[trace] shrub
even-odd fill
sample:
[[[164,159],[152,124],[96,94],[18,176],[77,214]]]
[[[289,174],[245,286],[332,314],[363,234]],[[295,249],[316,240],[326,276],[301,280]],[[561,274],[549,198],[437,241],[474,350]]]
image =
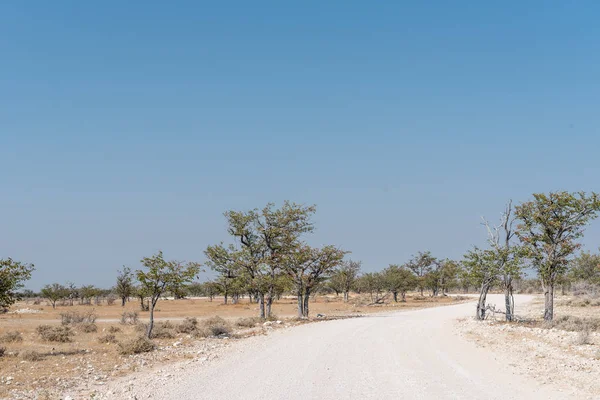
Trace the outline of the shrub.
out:
[[[129,312],[123,312],[121,316],[121,324],[125,324],[134,325],[138,323],[138,313],[135,311],[131,311]]]
[[[118,342],[118,348],[119,354],[123,355],[127,355],[136,354],[153,351],[155,347],[154,343],[150,340],[143,336],[138,337],[124,342]]]
[[[117,339],[115,335],[110,333],[99,337],[98,340],[101,343],[117,343]]]
[[[152,338],[169,339],[175,338],[175,334],[172,329],[168,329],[174,327],[173,324],[169,323],[156,323],[152,331]]]
[[[583,282],[577,282],[572,285],[572,291],[573,295],[578,296],[588,296],[594,298],[600,297],[600,287],[597,285],[581,281]]]
[[[547,321],[544,323],[544,327],[549,328],[554,328],[568,331],[581,332],[587,330],[592,331],[596,331],[600,329],[600,318],[590,318],[584,319],[573,316],[565,315],[557,318],[551,321]]]
[[[0,336],[0,343],[7,343],[22,342],[23,338],[20,332],[14,331],[9,331],[11,332],[7,332]]]
[[[6,352],[6,347],[2,346],[0,346],[0,358],[4,356]]]
[[[121,329],[119,327],[111,326],[108,328],[108,332],[111,333],[116,333],[121,332]]]
[[[22,352],[21,351],[20,356],[21,358],[26,361],[33,362],[39,361],[43,359],[43,355],[40,353],[36,351],[30,350],[26,350]]]
[[[69,312],[65,312],[60,314],[61,318],[61,323],[64,325],[68,325],[86,323],[95,323],[97,316],[94,310],[92,310],[82,314],[76,311]]]
[[[229,335],[231,332],[231,328],[230,324],[221,317],[216,316],[208,319],[203,322],[203,326],[195,332],[195,336],[200,337],[213,337],[221,335]]]
[[[71,337],[75,335],[69,326],[58,326],[54,327],[47,325],[41,325],[36,328],[37,332],[43,340],[51,342],[59,342],[66,343],[72,341]]]
[[[139,333],[146,332],[148,327],[148,325],[144,323],[140,322],[139,322],[135,324],[134,330]]]
[[[258,323],[262,320],[261,319],[257,317],[249,317],[247,318],[241,318],[236,321],[235,325],[239,327],[250,328],[254,327]]]
[[[116,296],[112,295],[109,295],[106,299],[107,305],[109,305],[109,306],[114,304],[116,300]]]
[[[579,332],[577,337],[574,342],[574,344],[579,345],[587,345],[592,344],[590,340],[590,335],[591,333],[590,329],[583,329],[583,330]]]
[[[177,332],[190,334],[197,330],[198,322],[199,321],[195,318],[186,317],[185,320],[176,327]]]
[[[83,333],[90,333],[97,332],[98,329],[96,324],[94,323],[90,323],[86,322],[79,325],[79,327]]]

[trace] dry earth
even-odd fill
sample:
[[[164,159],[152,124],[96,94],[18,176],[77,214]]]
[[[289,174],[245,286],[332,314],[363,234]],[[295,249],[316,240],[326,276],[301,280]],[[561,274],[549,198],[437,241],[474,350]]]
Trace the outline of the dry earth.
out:
[[[531,374],[524,374],[516,364],[508,363],[495,352],[474,343],[456,332],[453,328],[457,320],[473,313],[473,303],[401,312],[373,314],[360,318],[338,320],[300,326],[274,331],[268,335],[234,342],[205,364],[195,359],[172,365],[167,369],[148,371],[109,384],[104,391],[98,392],[94,398],[111,399],[257,399],[279,399],[294,400],[343,398],[348,399],[394,399],[399,398],[422,399],[560,399],[579,398],[584,389],[561,386],[547,380],[541,381]],[[517,304],[531,300],[531,297],[517,297]],[[491,299],[501,300],[499,296],[492,295]]]
[[[587,343],[582,343],[585,332],[567,330],[556,328],[547,329],[540,320],[543,313],[543,296],[534,296],[531,301],[516,309],[516,313],[525,322],[508,324],[502,321],[503,315],[499,314],[483,322],[476,321],[472,318],[463,318],[454,325],[460,335],[475,342],[481,350],[493,352],[503,365],[544,384],[551,385],[565,394],[565,398],[591,399],[600,399],[600,334],[592,331],[587,338]],[[600,318],[600,306],[575,306],[571,304],[583,304],[575,298],[560,295],[555,301],[555,320],[568,315],[583,318]],[[502,305],[503,298],[494,297],[491,303]]]
[[[23,399],[57,399],[68,393],[73,398],[91,398],[110,382],[123,377],[128,382],[134,379],[138,373],[156,369],[165,371],[158,376],[169,375],[175,363],[182,362],[200,366],[209,363],[233,342],[241,342],[235,337],[263,336],[271,331],[306,323],[294,320],[296,303],[294,299],[283,299],[274,304],[274,311],[282,323],[259,324],[253,328],[236,328],[234,334],[226,339],[198,339],[186,334],[178,334],[173,338],[155,340],[159,349],[153,352],[129,356],[118,355],[116,343],[100,343],[97,338],[107,334],[111,327],[120,329],[114,334],[120,342],[138,336],[135,326],[118,324],[123,309],[118,305],[83,306],[79,305],[58,307],[54,310],[45,304],[17,303],[8,314],[0,315],[0,337],[9,332],[20,332],[23,338],[21,342],[0,343],[6,350],[5,356],[0,358],[0,398]],[[159,321],[171,320],[176,324],[185,317],[196,317],[201,320],[217,315],[224,317],[234,325],[238,318],[255,316],[257,311],[256,305],[246,303],[223,305],[219,298],[211,302],[206,299],[160,300],[156,314]],[[354,295],[350,303],[344,303],[337,297],[318,297],[311,304],[311,315],[325,314],[327,318],[357,316],[389,310],[423,308],[454,303],[455,299],[448,297],[437,298],[409,296],[406,303],[388,304],[381,306],[367,306],[368,298]],[[97,332],[84,332],[76,324],[73,328],[74,336],[71,343],[42,342],[35,328],[41,324],[60,325],[60,313],[76,311],[82,314],[93,310],[97,316]],[[39,360],[29,360],[23,356],[33,351],[39,355]],[[126,304],[125,311],[137,310],[137,302]],[[141,320],[147,319],[147,313],[140,313]]]

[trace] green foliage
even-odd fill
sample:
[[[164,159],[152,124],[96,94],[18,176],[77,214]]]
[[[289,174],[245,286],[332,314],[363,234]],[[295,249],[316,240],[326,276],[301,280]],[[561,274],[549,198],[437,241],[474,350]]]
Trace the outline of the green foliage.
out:
[[[126,299],[134,294],[133,274],[130,268],[124,266],[122,271],[118,272],[117,280],[115,288],[115,292],[122,300],[122,304],[124,307]]]
[[[45,298],[51,303],[53,308],[57,307],[56,306],[56,302],[62,299],[67,298],[70,292],[69,289],[64,286],[57,283],[54,283],[49,285],[44,286],[41,290],[41,295]]]
[[[582,252],[576,257],[572,261],[569,266],[569,279],[575,282],[582,281],[592,284],[600,285],[600,254],[593,254],[588,251],[586,252]]]
[[[533,195],[533,200],[523,203],[516,207],[516,215],[520,223],[518,227],[517,234],[523,244],[526,256],[537,270],[544,286],[553,286],[557,278],[566,272],[570,258],[580,246],[577,240],[582,237],[584,228],[590,220],[595,219],[600,208],[600,199],[596,193],[588,195],[584,192],[574,193],[560,191],[547,194],[538,193]]]
[[[200,264],[191,262],[187,263],[176,261],[166,261],[161,250],[155,255],[141,259],[141,262],[145,269],[136,271],[138,280],[141,286],[142,291],[150,298],[150,322],[147,335],[150,339],[153,326],[153,314],[156,304],[161,296],[167,291],[172,291],[177,290],[184,285],[191,282],[198,274],[200,270]]]
[[[23,282],[29,280],[34,269],[33,264],[27,264],[7,258],[8,259],[0,259],[0,309],[4,309],[9,307],[19,299],[18,290],[23,287]]]
[[[405,295],[407,291],[414,289],[417,285],[417,279],[414,273],[410,269],[396,265],[391,265],[383,271],[383,279],[386,289],[393,293],[395,302],[397,299],[397,294],[400,293],[402,297],[402,301],[405,301]]]
[[[409,261],[405,266],[412,271],[416,275],[417,281],[417,285],[422,295],[424,288],[431,286],[432,281],[431,278],[426,278],[433,270],[437,263],[437,259],[431,255],[432,254],[428,251],[424,252],[420,252]]]

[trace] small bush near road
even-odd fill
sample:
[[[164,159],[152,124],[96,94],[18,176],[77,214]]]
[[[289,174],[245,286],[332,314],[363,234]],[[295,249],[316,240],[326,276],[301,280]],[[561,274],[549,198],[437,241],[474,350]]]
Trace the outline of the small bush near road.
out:
[[[190,334],[197,330],[198,322],[199,321],[195,318],[188,317],[176,327],[177,332],[182,333]]]
[[[111,333],[117,333],[121,332],[121,329],[119,327],[111,326],[108,328],[108,332]]]
[[[74,335],[74,333],[69,326],[59,326],[41,325],[36,328],[37,332],[43,340],[50,342],[59,342],[64,343],[71,342]]]
[[[228,335],[232,333],[231,325],[227,321],[220,317],[216,316],[203,321],[202,326],[195,332],[195,336],[200,337],[214,337],[222,335]]]
[[[157,323],[154,327],[152,333],[152,338],[166,339],[170,339],[175,338],[175,334],[173,330],[174,325],[168,321],[162,323]]]
[[[123,355],[127,355],[136,354],[153,351],[155,347],[154,343],[150,340],[143,336],[138,337],[124,342],[118,342],[118,348],[119,354]]]
[[[0,343],[9,343],[22,342],[23,338],[20,332],[16,331],[9,331],[0,336]]]
[[[43,359],[43,355],[40,353],[36,351],[30,350],[26,350],[22,352],[18,355],[25,361],[34,362],[39,361]]]
[[[568,315],[564,315],[556,318],[553,320],[544,322],[544,327],[549,329],[554,328],[563,330],[576,332],[589,331],[596,331],[600,330],[600,318],[581,318],[573,316]]]
[[[246,328],[250,328],[255,327],[260,321],[261,323],[261,319],[257,317],[250,317],[246,318],[242,318],[238,319],[235,323],[236,326]]]

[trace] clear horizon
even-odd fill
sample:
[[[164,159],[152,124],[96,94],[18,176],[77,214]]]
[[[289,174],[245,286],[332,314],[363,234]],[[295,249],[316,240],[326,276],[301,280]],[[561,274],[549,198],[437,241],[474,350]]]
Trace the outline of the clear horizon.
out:
[[[430,250],[435,257],[459,259],[470,246],[484,244],[486,238],[480,217],[496,222],[509,198],[518,203],[530,199],[532,193],[558,190],[598,192],[599,104],[600,28],[596,20],[600,7],[597,2],[459,5],[446,3],[365,5],[340,2],[294,4],[237,2],[217,5],[205,2],[179,2],[177,6],[152,2],[54,3],[0,3],[0,49],[2,56],[0,88],[0,145],[4,161],[0,255],[37,265],[28,287],[36,290],[52,282],[113,286],[117,270],[124,265],[139,269],[139,260],[162,249],[168,258],[203,262],[206,246],[228,240],[223,212],[229,209],[247,210],[286,200],[317,205],[316,232],[307,239],[313,245],[333,244],[346,249],[370,271],[405,262],[418,251]],[[582,241],[586,250],[596,251],[600,245],[600,218],[590,224]]]

